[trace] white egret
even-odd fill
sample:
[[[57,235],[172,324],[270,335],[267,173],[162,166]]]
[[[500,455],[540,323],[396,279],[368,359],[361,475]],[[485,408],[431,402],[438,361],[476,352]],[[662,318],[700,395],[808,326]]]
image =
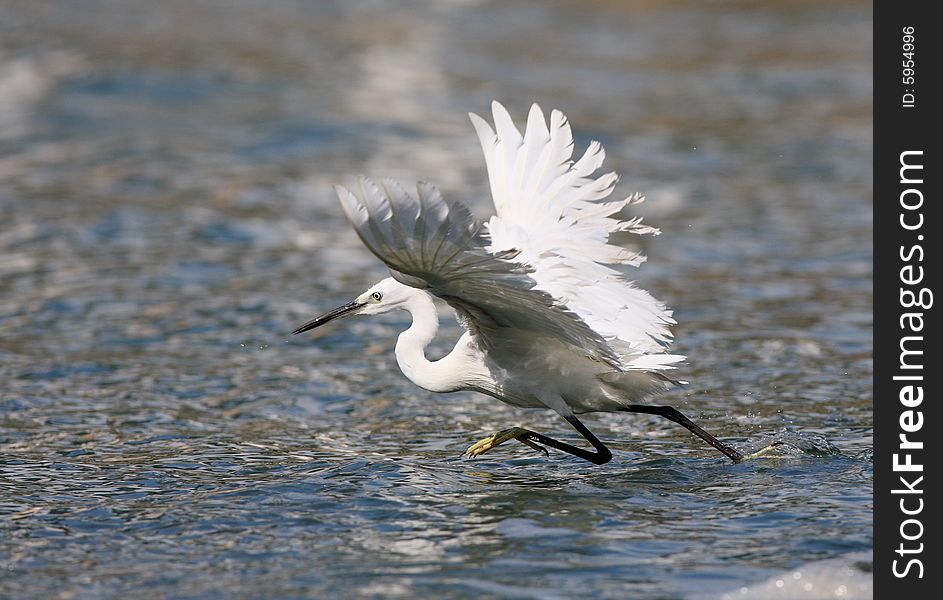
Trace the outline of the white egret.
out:
[[[353,190],[336,187],[343,209],[365,245],[389,267],[392,277],[384,279],[347,304],[306,323],[293,332],[299,334],[344,316],[379,314],[402,308],[412,315],[412,325],[398,337],[394,354],[403,373],[415,384],[431,392],[478,391],[517,407],[551,408],[569,422],[595,449],[589,451],[519,427],[507,428],[471,446],[465,453],[475,457],[512,438],[546,453],[545,445],[602,465],[609,461],[612,453],[575,415],[590,412],[631,412],[659,415],[683,426],[737,463],[743,455],[706,432],[673,407],[638,403],[678,383],[664,374],[685,357],[667,352],[673,320],[667,306],[623,277],[612,265],[640,265],[645,257],[609,242],[611,233],[658,234],[638,217],[622,221],[616,214],[644,199],[638,193],[617,201],[606,201],[618,177],[615,173],[593,176],[604,160],[602,145],[593,141],[580,159],[572,162],[573,138],[565,115],[554,109],[548,126],[540,106],[532,105],[523,137],[500,102],[493,102],[494,129],[479,116],[471,114],[485,157],[496,214],[485,223],[476,223],[465,205],[444,199],[431,184],[419,182],[415,196],[394,181],[361,178]],[[466,331],[445,358],[428,361],[424,350],[437,333],[438,317],[433,295],[450,304]]]

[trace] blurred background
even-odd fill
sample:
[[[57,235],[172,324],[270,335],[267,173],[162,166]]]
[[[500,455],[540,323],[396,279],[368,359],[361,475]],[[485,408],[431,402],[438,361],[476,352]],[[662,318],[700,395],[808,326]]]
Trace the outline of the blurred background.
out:
[[[0,596],[13,598],[182,597],[416,597],[795,598],[870,597],[871,501],[871,279],[872,39],[870,2],[632,1],[495,2],[464,0],[403,2],[0,0]],[[558,452],[547,459],[510,444],[472,462],[457,457],[470,443],[501,428],[518,425],[573,440],[568,424],[549,412],[517,410],[476,394],[432,395],[401,376],[391,351],[407,315],[353,321],[290,340],[289,331],[315,314],[345,302],[386,274],[345,222],[330,186],[357,174],[428,180],[487,217],[490,203],[483,159],[466,112],[488,114],[492,98],[504,103],[521,126],[532,101],[568,114],[579,153],[594,138],[608,150],[606,167],[623,175],[616,194],[646,193],[637,213],[664,234],[640,241],[650,260],[630,276],[676,310],[676,351],[689,357],[677,376],[692,382],[663,398],[744,452],[780,439],[788,450],[769,460],[733,465],[678,426],[641,415],[588,415],[585,421],[616,453],[612,463],[598,468]],[[455,324],[443,327],[433,353],[445,353],[460,333]]]

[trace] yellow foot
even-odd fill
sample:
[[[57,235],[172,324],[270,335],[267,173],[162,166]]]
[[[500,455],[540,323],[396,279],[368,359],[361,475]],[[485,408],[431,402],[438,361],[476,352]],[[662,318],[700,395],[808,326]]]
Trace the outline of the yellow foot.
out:
[[[532,442],[524,436],[530,433],[528,430],[518,427],[514,427],[500,431],[479,441],[468,448],[464,454],[472,458],[485,453],[491,450],[495,447],[509,440],[514,439],[530,447],[535,450],[543,453],[549,455],[546,449]]]
[[[748,455],[744,456],[742,460],[747,460],[759,458],[773,451],[777,448],[785,445],[784,442],[777,441],[772,443],[756,452],[752,453]]]

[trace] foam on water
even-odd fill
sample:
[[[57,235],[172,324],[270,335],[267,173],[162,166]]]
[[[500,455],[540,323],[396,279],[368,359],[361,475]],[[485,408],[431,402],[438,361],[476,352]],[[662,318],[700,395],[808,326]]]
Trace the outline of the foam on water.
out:
[[[810,562],[784,572],[759,583],[743,586],[736,590],[722,594],[719,600],[736,600],[742,598],[753,600],[829,600],[833,599],[856,600],[867,600],[873,598],[872,558],[871,553],[854,553],[831,559]]]

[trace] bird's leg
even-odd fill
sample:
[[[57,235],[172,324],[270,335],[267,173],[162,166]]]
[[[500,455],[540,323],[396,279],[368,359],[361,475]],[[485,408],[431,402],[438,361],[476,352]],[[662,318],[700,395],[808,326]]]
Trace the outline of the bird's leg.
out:
[[[678,410],[670,406],[661,406],[629,405],[622,408],[623,411],[630,412],[658,415],[681,425],[721,452],[729,458],[735,463],[739,462],[744,458],[742,454],[733,448],[721,442],[689,419]]]
[[[612,455],[608,448],[587,428],[573,415],[565,415],[564,418],[594,447],[595,451],[589,451],[523,428],[516,427],[504,430],[480,441],[469,448],[466,453],[469,457],[474,457],[489,451],[496,446],[510,439],[516,439],[533,448],[541,450],[546,453],[545,449],[535,444],[540,444],[563,451],[598,465],[605,464],[611,460]]]

